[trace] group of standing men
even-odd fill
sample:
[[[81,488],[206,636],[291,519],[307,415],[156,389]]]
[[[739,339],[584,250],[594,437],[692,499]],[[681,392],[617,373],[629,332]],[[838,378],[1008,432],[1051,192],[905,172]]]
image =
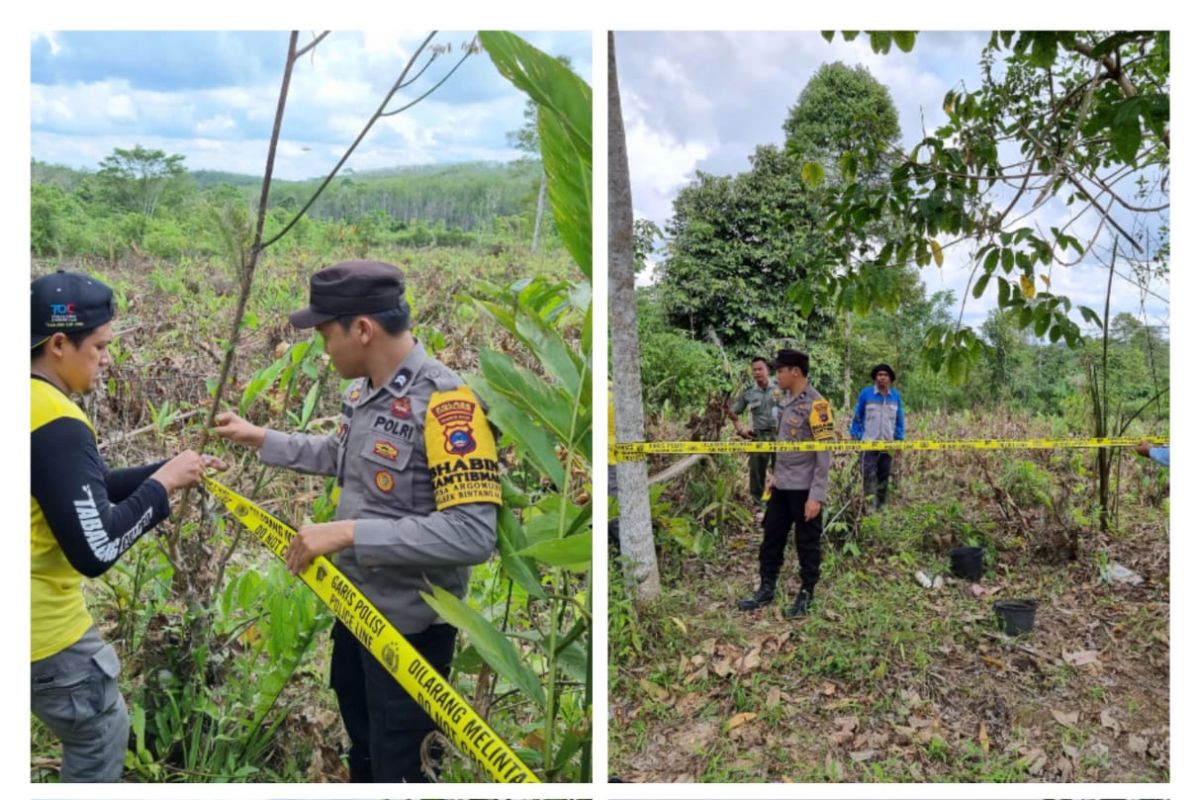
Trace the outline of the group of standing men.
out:
[[[763,539],[759,553],[760,583],[754,594],[738,602],[742,610],[755,610],[773,602],[789,534],[794,529],[802,584],[784,614],[788,618],[800,617],[808,613],[820,575],[821,553],[822,509],[827,499],[830,451],[750,453],[750,494],[762,513]],[[830,403],[808,382],[810,356],[794,349],[779,350],[773,363],[760,356],[751,361],[752,385],[740,393],[728,411],[738,435],[747,440],[789,442],[834,440],[834,427]],[[871,370],[873,383],[860,391],[849,433],[854,440],[887,442],[903,440],[905,427],[902,401],[894,386],[895,372],[888,364],[879,364]],[[862,452],[864,495],[876,511],[885,504],[892,463],[891,454],[884,449]],[[744,427],[739,416],[749,408],[753,427]]]

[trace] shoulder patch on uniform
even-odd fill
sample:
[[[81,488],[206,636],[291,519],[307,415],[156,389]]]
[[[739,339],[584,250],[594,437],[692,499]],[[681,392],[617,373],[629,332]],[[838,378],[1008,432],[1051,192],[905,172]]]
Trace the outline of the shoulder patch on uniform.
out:
[[[426,412],[424,434],[429,472],[433,484],[435,505],[439,510],[466,503],[486,502],[501,504],[501,494],[496,444],[481,404],[469,387],[464,385],[445,391],[436,391],[431,395]]]
[[[822,398],[813,401],[809,417],[809,426],[816,441],[831,441],[834,437],[832,410],[829,401]]]

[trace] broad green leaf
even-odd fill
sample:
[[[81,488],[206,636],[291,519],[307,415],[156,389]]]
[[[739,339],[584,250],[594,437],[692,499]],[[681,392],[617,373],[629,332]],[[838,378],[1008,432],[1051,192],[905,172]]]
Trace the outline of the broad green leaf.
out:
[[[531,557],[540,562],[554,566],[566,567],[579,571],[584,571],[590,567],[592,556],[592,534],[590,530],[576,535],[560,539],[548,540],[531,545],[518,553],[519,555]]]
[[[992,249],[987,255],[984,262],[984,269],[987,274],[992,274],[996,267],[1000,257],[1000,253],[999,249]]]
[[[955,347],[950,352],[947,364],[948,372],[948,376],[952,384],[956,385],[960,385],[965,381],[967,364],[967,359],[963,350]]]
[[[1103,324],[1101,319],[1094,310],[1086,306],[1080,306],[1079,309],[1081,315],[1085,321],[1089,321],[1096,325],[1099,328],[1103,329]]]
[[[580,380],[580,367],[561,335],[542,320],[527,313],[518,313],[516,317],[517,329],[547,372],[556,378],[569,397],[577,396]]]
[[[1111,139],[1115,155],[1123,162],[1131,165],[1135,163],[1142,141],[1142,134],[1139,117],[1141,104],[1141,98],[1134,97],[1122,101],[1116,108],[1111,125]]]
[[[810,189],[815,190],[821,187],[824,181],[824,168],[820,163],[813,161],[809,161],[802,166],[801,171],[801,179]]]
[[[828,42],[832,42],[836,32],[831,30],[820,31],[822,37]]]
[[[1010,285],[1008,281],[998,276],[997,277],[998,294],[999,304],[1002,307],[1007,306],[1010,302]]]
[[[892,39],[890,32],[880,31],[871,31],[869,34],[870,45],[873,51],[878,54],[886,54],[889,52]]]
[[[545,693],[537,675],[523,663],[521,656],[511,642],[478,612],[448,591],[438,586],[431,586],[431,593],[421,592],[422,599],[445,621],[465,632],[480,655],[496,673],[517,687],[544,711],[546,704]]]
[[[512,33],[496,31],[483,31],[478,35],[481,43],[502,75],[530,97],[538,106],[538,129],[551,209],[558,231],[571,255],[589,278],[591,274],[592,89],[584,81],[556,59],[540,51]]]
[[[916,35],[916,31],[892,31],[893,39],[897,46],[903,53],[910,53],[915,45]]]
[[[939,268],[943,266],[944,261],[944,257],[942,249],[939,243],[934,239],[930,239],[929,243],[933,258]]]
[[[306,395],[303,405],[301,419],[301,428],[306,428],[312,416],[318,397],[319,383],[314,383],[310,388]]]
[[[482,376],[470,375],[466,379],[473,390],[488,405],[488,418],[496,424],[504,434],[512,438],[519,451],[530,459],[534,465],[558,487],[564,486],[564,469],[556,454],[554,442],[549,433],[535,425],[524,411],[519,409],[502,394],[494,390]]]
[[[986,289],[989,280],[991,276],[986,274],[979,278],[972,291],[973,297],[977,299],[981,297]]]
[[[1036,336],[1040,337],[1045,334],[1052,320],[1052,315],[1045,306],[1041,306],[1037,312],[1033,328]]]
[[[535,568],[528,559],[515,555],[527,546],[523,530],[518,520],[511,510],[502,506],[498,512],[497,541],[502,567],[507,575],[524,589],[528,594],[543,600],[545,596]]]

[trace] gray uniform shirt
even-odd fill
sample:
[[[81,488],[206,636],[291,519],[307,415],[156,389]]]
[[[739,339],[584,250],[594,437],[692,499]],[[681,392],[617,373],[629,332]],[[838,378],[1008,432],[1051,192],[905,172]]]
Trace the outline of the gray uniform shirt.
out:
[[[774,470],[774,487],[783,490],[809,490],[809,499],[824,503],[827,497],[829,468],[831,463],[831,453],[827,451],[814,452],[781,452],[776,454]],[[809,418],[813,402],[824,398],[810,384],[796,396],[788,396],[778,405],[779,415],[779,427],[776,440],[781,442],[796,441],[805,441],[813,439]]]
[[[739,415],[749,407],[751,414],[753,429],[756,433],[774,433],[776,429],[774,410],[776,402],[773,396],[777,389],[775,381],[770,379],[766,388],[761,388],[755,383],[743,391],[735,401],[731,409],[733,413]]]
[[[467,503],[437,511],[425,448],[424,427],[431,394],[456,388],[465,383],[453,372],[427,354],[418,342],[383,387],[370,387],[366,378],[355,380],[344,395],[338,433],[324,436],[267,431],[260,453],[260,461],[313,474],[337,476],[340,490],[336,519],[355,521],[353,546],[336,554],[333,561],[402,634],[415,634],[439,620],[419,595],[432,584],[464,597],[471,565],[487,561],[496,544],[496,506],[490,503]]]

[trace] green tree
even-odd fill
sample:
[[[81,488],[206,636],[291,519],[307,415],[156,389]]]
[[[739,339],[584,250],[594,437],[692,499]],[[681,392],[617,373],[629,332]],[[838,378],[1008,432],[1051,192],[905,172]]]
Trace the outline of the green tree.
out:
[[[789,285],[814,279],[814,266],[823,264],[824,236],[810,190],[806,189],[800,175],[800,163],[772,144],[756,147],[749,171],[728,178],[699,172],[696,181],[680,191],[674,202],[674,217],[666,224],[670,240],[662,267],[663,300],[670,323],[703,340],[715,335],[728,351],[743,357],[759,351],[778,338],[801,338],[811,326],[825,323],[821,311],[807,321],[784,293]]]
[[[1169,248],[1167,185],[1169,181],[1169,34],[1165,32],[1007,32],[995,32],[982,54],[982,87],[973,91],[950,89],[944,101],[948,121],[906,154],[867,137],[846,153],[838,167],[845,180],[831,199],[827,230],[836,248],[832,258],[851,267],[833,284],[821,287],[818,301],[829,301],[865,272],[910,264],[943,264],[944,248],[961,241],[971,248],[975,267],[971,292],[978,298],[995,286],[998,307],[1017,309],[1019,326],[1073,346],[1081,340],[1081,329],[1069,316],[1072,298],[1052,292],[1050,267],[1073,265],[1107,251],[1115,262],[1135,253],[1147,268],[1165,271]],[[926,353],[935,369],[947,365],[951,380],[962,381],[970,363],[983,355],[983,344],[971,329],[956,323],[932,337]],[[1030,212],[1055,197],[1075,214],[1067,224],[1044,231],[1027,222]],[[888,157],[896,164],[885,183],[855,180],[856,173]],[[872,46],[881,52],[901,35],[879,31],[871,34]],[[1105,331],[1106,323],[1095,310],[1080,308],[1081,317]],[[890,231],[882,240],[872,235],[881,223]],[[1074,233],[1084,223],[1094,223],[1095,229]]]
[[[873,77],[868,69],[861,65],[850,67],[840,62],[822,65],[809,81],[790,110],[783,126],[789,153],[806,161],[820,163],[827,174],[834,176],[839,174],[839,164],[844,155],[858,149],[863,141],[875,142],[879,149],[884,150],[900,138],[900,130],[897,111],[887,88]],[[878,178],[887,168],[887,159],[881,159],[871,167],[870,175]]]
[[[180,193],[186,180],[187,171],[183,164],[184,156],[179,154],[167,155],[164,151],[147,149],[138,144],[132,149],[117,148],[100,162],[100,169],[96,176],[99,183],[113,205],[127,211],[139,213],[151,218],[163,199],[171,199]]]

